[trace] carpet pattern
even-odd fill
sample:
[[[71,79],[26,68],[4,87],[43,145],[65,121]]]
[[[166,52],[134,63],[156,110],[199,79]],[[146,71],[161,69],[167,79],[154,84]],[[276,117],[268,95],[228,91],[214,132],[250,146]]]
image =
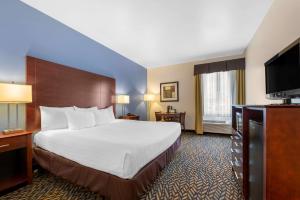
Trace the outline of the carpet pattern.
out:
[[[231,142],[228,136],[213,134],[209,134],[201,136],[190,133],[184,133],[182,136],[182,144],[171,163],[165,168],[155,182],[149,187],[147,192],[140,198],[143,200],[166,200],[170,199],[175,200],[201,199],[206,200],[220,200],[224,199],[233,200],[237,200],[242,199],[237,182],[236,182],[229,162],[231,158],[230,150]],[[24,187],[0,197],[1,200],[25,200],[29,199],[36,200],[103,200],[100,196],[81,187],[71,184],[64,180],[47,173],[38,172],[34,176],[33,184]]]

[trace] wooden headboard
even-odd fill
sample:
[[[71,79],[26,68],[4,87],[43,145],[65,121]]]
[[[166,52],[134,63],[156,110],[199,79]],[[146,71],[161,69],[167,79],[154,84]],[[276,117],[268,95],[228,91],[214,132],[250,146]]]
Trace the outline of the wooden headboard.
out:
[[[28,56],[26,59],[26,83],[32,85],[32,103],[26,105],[26,130],[39,130],[41,126],[40,121],[40,111],[39,106],[64,107],[70,106],[87,107],[97,106],[99,108],[104,108],[112,105],[115,107],[113,103],[113,97],[115,94],[115,79],[108,77],[76,69],[51,62]]]

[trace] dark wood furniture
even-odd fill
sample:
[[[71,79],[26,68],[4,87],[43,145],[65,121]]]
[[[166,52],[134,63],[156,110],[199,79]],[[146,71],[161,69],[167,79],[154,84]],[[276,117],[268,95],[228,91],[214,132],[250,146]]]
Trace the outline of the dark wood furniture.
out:
[[[232,141],[231,154],[232,156],[231,163],[234,174],[243,193],[244,197],[248,197],[248,142],[249,144],[248,137],[248,131],[246,131],[247,127],[246,124],[244,125],[245,120],[243,120],[245,112],[244,111],[244,107],[239,105],[237,105],[232,107],[232,135],[231,137]]]
[[[34,130],[40,130],[40,115],[39,106],[70,106],[87,107],[96,106],[100,108],[104,108],[110,106],[115,106],[112,101],[115,94],[115,79],[96,74],[91,73],[31,57],[27,57],[27,71],[26,69],[27,84],[33,85],[33,102],[25,107],[27,111],[26,124],[27,128]],[[33,147],[33,154],[35,159],[40,166],[54,174],[76,184],[87,188],[109,199],[114,200],[122,199],[127,200],[135,200],[146,191],[149,185],[154,181],[161,171],[171,160],[180,144],[180,137],[167,149],[147,164],[131,179],[124,179],[108,173],[84,166],[73,161],[62,157],[39,147]]]
[[[132,114],[129,114],[121,116],[120,115],[119,119],[134,120],[138,120],[141,118],[137,115]]]
[[[263,153],[263,143],[264,139],[263,134],[263,125],[261,122],[257,122],[253,120],[249,120],[249,180],[249,199],[263,199],[263,162],[264,158]]]
[[[31,136],[32,132],[28,131],[24,131],[22,132],[5,135],[0,132],[0,188],[0,192],[2,192],[13,187],[26,183],[31,184],[32,182],[32,138]]]
[[[275,199],[300,199],[300,161],[299,157],[300,147],[300,126],[298,122],[300,121],[300,105],[268,105],[264,106],[244,106],[241,108],[243,113],[243,136],[244,138],[247,134],[248,142],[242,144],[247,146],[248,152],[247,158],[248,166],[247,185],[243,185],[243,188],[245,199],[264,199],[268,200]],[[233,129],[235,124],[233,120]],[[233,111],[237,109],[236,106]]]
[[[181,125],[183,130],[185,130],[185,120],[186,112],[174,113],[167,113],[159,112],[155,112],[156,121],[160,121],[173,122],[179,122]]]
[[[88,72],[47,61],[31,57],[27,57],[26,74],[27,85],[28,84],[32,85],[32,103],[26,105],[26,124],[27,130],[40,130],[40,113],[39,106],[50,106],[63,107],[68,106],[89,107],[96,106],[99,108],[104,108],[110,106],[116,106],[112,101],[115,94],[115,79],[108,77]]]

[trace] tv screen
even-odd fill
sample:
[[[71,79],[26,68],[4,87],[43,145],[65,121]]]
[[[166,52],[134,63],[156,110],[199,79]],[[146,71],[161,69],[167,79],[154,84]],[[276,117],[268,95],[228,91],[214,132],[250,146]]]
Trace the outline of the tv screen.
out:
[[[266,93],[269,94],[298,89],[300,89],[300,61],[299,42],[293,46],[286,51],[277,55],[265,64],[266,80]]]

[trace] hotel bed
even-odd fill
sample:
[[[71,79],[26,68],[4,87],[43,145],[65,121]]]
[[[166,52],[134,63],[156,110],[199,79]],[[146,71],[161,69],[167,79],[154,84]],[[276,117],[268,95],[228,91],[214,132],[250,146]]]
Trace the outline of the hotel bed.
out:
[[[42,131],[36,134],[34,138],[35,145],[33,153],[36,160],[43,168],[58,176],[65,178],[71,182],[87,188],[102,195],[108,199],[117,200],[132,200],[136,199],[146,191],[148,185],[153,182],[160,172],[171,160],[180,143],[180,137],[181,129],[180,124],[176,123],[158,122],[149,122],[126,120],[116,120],[108,124],[101,125],[96,127],[73,131],[67,129],[61,130]]]
[[[112,122],[94,127],[77,130],[62,129],[58,130],[42,131],[36,134],[34,138],[34,142],[36,146],[43,149],[65,158],[69,159],[82,165],[88,167],[108,173],[125,179],[129,179],[135,176],[139,170],[171,146],[179,138],[181,131],[180,124],[176,123],[152,122],[125,120],[119,120],[117,119]]]
[[[77,106],[82,108],[95,107],[99,109],[111,107],[115,111],[115,105],[112,98],[115,94],[115,80],[112,78],[83,71],[32,57],[27,57],[27,66],[26,73],[27,83],[32,85],[33,102],[26,105],[26,129],[38,131],[34,138],[35,145],[33,149],[34,158],[39,165],[50,172],[75,184],[82,186],[111,200],[135,200],[146,191],[149,185],[154,181],[161,171],[171,160],[180,145],[181,126],[176,123],[115,120],[93,127],[85,128],[78,130],[63,129],[51,130],[41,129],[41,115],[40,106],[61,107]]]

